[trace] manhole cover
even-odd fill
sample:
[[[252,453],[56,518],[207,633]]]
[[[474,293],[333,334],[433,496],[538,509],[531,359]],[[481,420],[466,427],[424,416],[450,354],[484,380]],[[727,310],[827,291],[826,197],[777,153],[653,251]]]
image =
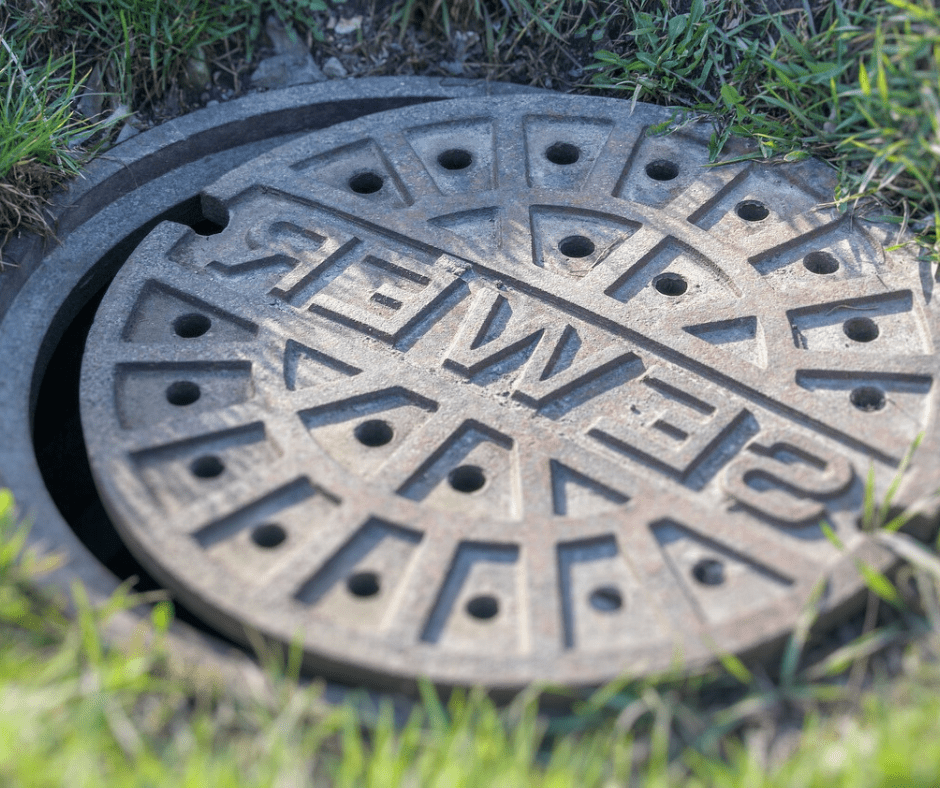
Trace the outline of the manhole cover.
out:
[[[86,348],[81,393],[83,422],[96,481],[116,525],[142,563],[210,623],[243,640],[246,625],[284,642],[302,637],[308,668],[395,687],[424,674],[441,683],[517,687],[533,681],[585,685],[710,657],[716,648],[744,654],[776,642],[792,627],[813,586],[828,577],[827,610],[836,612],[861,589],[852,561],[868,549],[859,525],[869,472],[883,496],[916,435],[927,434],[920,454],[904,476],[898,500],[913,501],[935,486],[935,317],[929,273],[903,254],[885,257],[883,232],[820,206],[831,187],[823,165],[708,167],[708,129],[694,126],[664,137],[648,132],[669,117],[663,110],[596,98],[555,96],[457,101],[385,113],[310,135],[234,170],[209,190],[203,207],[226,230],[210,237],[163,224],[139,247],[105,296]],[[842,554],[824,536],[825,519],[850,551]]]

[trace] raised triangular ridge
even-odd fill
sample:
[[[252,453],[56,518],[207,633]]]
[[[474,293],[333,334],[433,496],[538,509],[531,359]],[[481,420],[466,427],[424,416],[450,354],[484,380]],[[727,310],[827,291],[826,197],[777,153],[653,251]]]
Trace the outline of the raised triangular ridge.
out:
[[[729,276],[716,264],[697,250],[673,237],[666,237],[661,240],[625,271],[605,290],[605,294],[621,302],[627,302],[644,293],[647,299],[652,298],[651,303],[662,303],[663,298],[675,298],[677,304],[695,294],[696,298],[733,295],[740,296],[740,291]]]
[[[508,436],[475,420],[467,420],[431,452],[429,457],[415,469],[397,491],[402,496],[445,511],[491,519],[517,519],[522,515],[521,487],[514,441]]]
[[[614,649],[636,647],[665,634],[664,619],[647,600],[640,581],[625,559],[613,534],[603,534],[557,544],[558,585],[564,649],[610,652]]]
[[[424,165],[427,172],[440,192],[444,194],[462,194],[493,189],[496,183],[496,165],[495,138],[492,118],[481,118],[446,122],[409,129],[405,133],[409,143]]]
[[[122,332],[124,341],[149,343],[206,341],[237,342],[253,340],[257,332],[257,327],[254,323],[193,296],[154,280],[149,280],[143,286]]]
[[[561,516],[580,517],[596,514],[619,506],[629,501],[629,496],[602,483],[552,458],[550,466],[553,502],[553,507],[556,514]]]
[[[714,346],[723,347],[738,358],[741,358],[761,368],[767,368],[767,355],[762,328],[756,316],[749,316],[695,325],[685,326],[682,330]]]
[[[366,477],[382,467],[410,436],[423,425],[438,408],[437,403],[402,387],[397,386],[341,399],[302,411],[298,414],[316,442],[335,460],[353,473]]]
[[[330,151],[294,165],[293,168],[314,180],[370,202],[377,203],[390,207],[401,207],[410,205],[413,201],[405,185],[379,147],[372,139],[365,139]]]
[[[417,548],[423,535],[419,532],[372,517],[308,579],[302,584],[295,594],[296,601],[314,608],[319,617],[329,619],[345,627],[372,629],[381,627],[396,611]]]
[[[529,116],[524,121],[527,179],[530,186],[552,189],[568,189],[579,190],[583,188],[606,144],[614,125],[609,118],[564,118],[556,116]]]
[[[640,228],[640,224],[609,214],[566,207],[546,206],[531,206],[530,212],[533,264],[553,272],[573,277],[583,277],[600,262],[608,257]]]
[[[285,348],[283,370],[285,385],[288,390],[294,390],[314,387],[324,383],[359,374],[361,369],[333,357],[319,350],[307,346],[293,340],[288,340]]]
[[[757,607],[765,606],[769,599],[783,595],[791,588],[793,581],[782,573],[750,557],[745,556],[715,541],[702,536],[675,522],[667,520],[654,523],[651,527],[666,562],[697,614],[704,620],[721,621],[741,617]]]
[[[429,224],[449,230],[457,235],[473,244],[473,248],[485,253],[495,253],[501,246],[501,209],[497,207],[491,207],[449,214],[436,217],[429,220]]]

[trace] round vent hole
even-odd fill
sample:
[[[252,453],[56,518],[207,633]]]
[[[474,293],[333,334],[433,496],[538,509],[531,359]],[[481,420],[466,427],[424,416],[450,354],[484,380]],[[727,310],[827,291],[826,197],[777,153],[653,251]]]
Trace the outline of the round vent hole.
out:
[[[594,590],[590,595],[589,602],[594,609],[600,612],[612,612],[621,608],[623,604],[621,592],[616,588],[612,586],[604,586]]]
[[[464,465],[456,468],[451,471],[448,478],[450,484],[453,489],[459,492],[466,493],[470,493],[478,491],[485,485],[486,479],[484,472],[480,467],[472,465]]]
[[[171,384],[166,391],[166,398],[169,403],[175,406],[187,406],[196,402],[201,397],[201,391],[198,385],[190,381],[178,381]]]
[[[362,598],[371,597],[377,595],[380,590],[380,583],[379,576],[373,572],[359,572],[350,576],[347,580],[347,588],[352,595]]]
[[[672,161],[664,159],[660,159],[649,162],[646,166],[645,170],[648,177],[654,180],[661,181],[668,181],[677,177],[679,173],[678,165]]]
[[[348,183],[351,190],[357,194],[366,195],[375,193],[382,189],[385,180],[378,174],[374,172],[368,171],[357,174],[350,178]]]
[[[219,457],[214,455],[205,455],[195,458],[190,465],[190,469],[193,475],[201,479],[209,479],[218,477],[224,472],[225,466]]]
[[[756,222],[761,221],[767,218],[769,214],[769,210],[762,202],[754,200],[748,200],[738,203],[735,210],[738,216],[742,219],[749,222]]]
[[[468,168],[473,162],[472,154],[468,150],[455,148],[444,151],[437,158],[438,164],[445,169],[454,171]]]
[[[173,324],[174,331],[180,338],[196,338],[202,336],[208,332],[211,327],[211,319],[202,313],[191,313],[182,315],[175,320]]]
[[[252,532],[252,541],[258,546],[267,549],[277,547],[285,541],[287,535],[285,530],[282,526],[272,523],[268,523],[256,526]]]
[[[494,597],[490,595],[480,595],[472,599],[467,603],[466,608],[467,612],[473,617],[482,620],[486,620],[491,619],[496,616],[499,610],[498,600]]]
[[[391,426],[387,421],[376,419],[372,419],[361,423],[356,427],[354,433],[357,440],[362,444],[368,447],[379,447],[387,444],[393,439],[393,430]]]
[[[695,564],[692,571],[694,578],[703,585],[714,586],[722,584],[725,579],[724,565],[721,561],[713,559],[702,559]]]
[[[551,163],[562,166],[574,164],[580,159],[580,149],[574,144],[563,142],[555,142],[546,149],[545,156]]]

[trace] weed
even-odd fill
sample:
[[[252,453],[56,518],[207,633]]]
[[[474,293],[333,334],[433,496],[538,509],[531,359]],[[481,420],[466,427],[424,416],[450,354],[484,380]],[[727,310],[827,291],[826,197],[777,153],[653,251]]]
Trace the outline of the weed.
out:
[[[82,87],[72,58],[49,59],[39,65],[25,66],[17,49],[0,34],[0,166],[0,246],[16,228],[39,230],[46,226],[42,211],[43,200],[59,182],[77,173],[87,156],[78,145],[90,135],[107,124],[86,122],[73,116],[72,104]]]
[[[842,207],[855,207],[864,198],[873,198],[911,225],[934,260],[940,262],[937,232],[940,207],[937,184],[940,179],[940,13],[929,0],[859,0],[853,3],[825,3],[820,14],[802,16],[795,26],[780,14],[746,13],[736,0],[708,3],[694,0],[688,13],[670,16],[668,6],[635,14],[631,27],[611,47],[597,51],[592,84],[608,91],[627,92],[631,99],[687,106],[711,116],[717,124],[711,151],[716,158],[731,135],[747,136],[759,143],[757,157],[780,159],[818,154],[837,166],[841,178],[835,201]]]

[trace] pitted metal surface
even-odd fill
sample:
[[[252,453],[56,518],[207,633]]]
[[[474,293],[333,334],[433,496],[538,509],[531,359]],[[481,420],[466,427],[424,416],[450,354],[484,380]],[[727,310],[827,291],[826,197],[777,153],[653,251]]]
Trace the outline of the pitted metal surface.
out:
[[[670,117],[664,110],[591,97],[518,97],[456,101],[389,112],[309,135],[241,166],[207,190],[203,208],[225,231],[205,238],[174,225],[160,225],[135,252],[106,295],[89,337],[82,374],[82,417],[96,483],[118,528],[141,562],[215,626],[243,640],[246,625],[287,643],[301,632],[308,667],[347,679],[404,687],[423,674],[440,683],[512,688],[536,681],[583,685],[709,659],[716,649],[746,654],[779,641],[791,629],[814,586],[826,580],[825,611],[837,612],[862,589],[853,563],[871,552],[860,526],[868,473],[883,496],[918,434],[924,443],[901,481],[898,502],[914,502],[936,487],[936,318],[930,274],[902,252],[885,253],[886,231],[822,207],[832,189],[822,164],[708,166],[708,128],[692,126],[663,137],[649,132]],[[847,552],[828,541],[819,523],[829,523]]]

